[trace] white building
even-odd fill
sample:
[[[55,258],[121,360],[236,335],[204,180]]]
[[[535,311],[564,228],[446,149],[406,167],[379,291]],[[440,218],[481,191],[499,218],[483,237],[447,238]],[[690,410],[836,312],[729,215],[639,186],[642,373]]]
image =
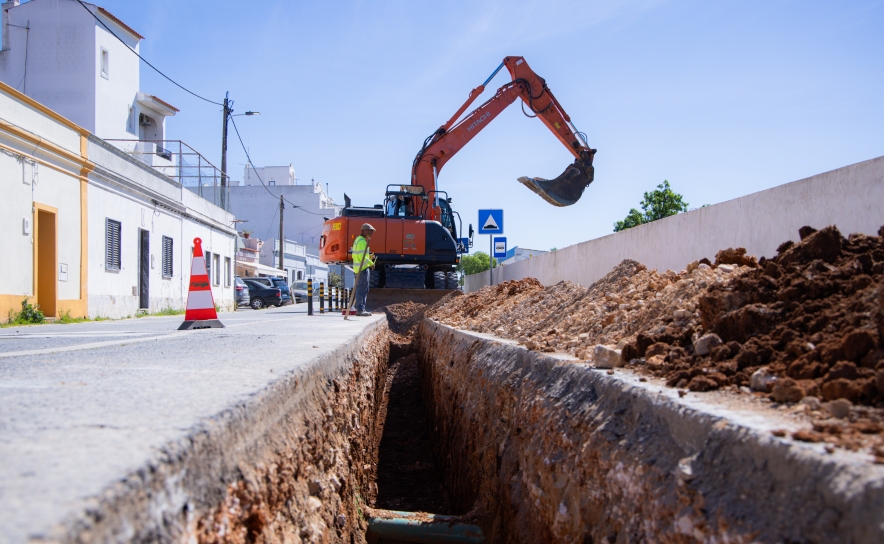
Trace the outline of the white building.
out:
[[[286,166],[269,166],[253,168],[249,165],[245,165],[243,181],[240,184],[249,186],[254,185],[260,185],[262,181],[269,186],[290,185],[296,185],[297,181],[293,164]]]
[[[318,254],[318,246],[323,224],[325,219],[339,216],[341,207],[336,205],[333,199],[327,195],[321,183],[314,183],[299,185],[277,185],[264,187],[254,178],[254,184],[230,187],[230,209],[238,219],[248,221],[240,225],[240,229],[249,231],[255,236],[269,239],[270,235],[279,236],[279,195],[283,195],[287,202],[284,214],[284,237],[306,247],[309,254]],[[288,203],[293,204],[299,208],[294,208]]]
[[[289,284],[294,282],[312,279],[316,282],[324,282],[328,286],[329,266],[320,262],[318,255],[308,253],[306,247],[291,240],[285,239],[285,252],[283,258],[283,270]],[[278,238],[272,238],[265,241],[260,250],[259,261],[262,266],[274,268],[279,272],[279,244]]]
[[[547,253],[548,251],[523,248],[516,246],[507,251],[506,256],[507,257],[500,262],[501,265],[508,265],[523,260],[527,259]]]
[[[232,263],[234,243],[233,216],[166,177],[31,98],[0,82],[0,208],[0,226],[5,234],[4,258],[0,260],[0,319],[5,320],[10,310],[20,310],[22,300],[37,303],[47,316],[59,316],[66,312],[75,317],[126,317],[141,311],[154,312],[185,307],[194,237],[201,238],[211,273],[211,282],[215,303],[223,309],[233,309]]]
[[[2,50],[0,54],[0,80],[10,86],[50,108],[89,132],[105,140],[125,139],[150,140],[165,140],[165,119],[176,114],[178,109],[158,98],[140,91],[140,61],[129,48],[137,52],[143,36],[103,8],[87,3],[88,12],[77,0],[34,0],[21,4],[19,0],[13,0],[2,4]]]

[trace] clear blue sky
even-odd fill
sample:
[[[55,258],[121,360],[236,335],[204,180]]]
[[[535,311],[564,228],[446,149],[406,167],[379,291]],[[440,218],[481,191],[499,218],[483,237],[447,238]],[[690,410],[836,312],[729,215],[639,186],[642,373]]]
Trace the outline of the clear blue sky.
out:
[[[220,101],[228,90],[238,113],[258,109],[262,116],[235,118],[257,166],[293,163],[300,180],[329,183],[332,196],[341,203],[344,191],[359,205],[379,203],[387,183],[408,183],[411,162],[421,144],[508,55],[523,55],[546,82],[596,149],[596,179],[576,206],[553,208],[516,181],[521,174],[551,178],[561,173],[572,157],[538,120],[526,118],[515,103],[447,164],[439,178],[464,220],[476,224],[477,208],[503,207],[509,244],[546,250],[605,235],[647,192],[666,179],[693,207],[719,202],[884,154],[884,3],[868,1],[537,1],[390,2],[344,1],[97,0],[144,36],[141,54],[191,90]],[[220,162],[221,109],[188,96],[142,65],[142,89],[175,104],[182,112],[167,122],[168,137],[187,141],[211,160]],[[240,180],[245,156],[234,138],[229,143],[229,171]],[[509,77],[504,69],[488,87],[486,98]],[[487,248],[487,237],[477,237],[477,249]]]

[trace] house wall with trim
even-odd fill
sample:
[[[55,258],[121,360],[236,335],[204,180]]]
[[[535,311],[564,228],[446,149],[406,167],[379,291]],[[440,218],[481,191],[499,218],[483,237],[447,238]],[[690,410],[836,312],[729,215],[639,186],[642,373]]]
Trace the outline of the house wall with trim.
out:
[[[218,261],[222,267],[230,266],[230,285],[226,268],[218,275],[213,274],[212,289],[216,305],[224,311],[233,310],[234,287],[232,283],[234,232],[231,227],[233,216],[190,192],[174,181],[160,174],[100,139],[91,136],[88,148],[97,166],[90,176],[89,193],[90,211],[89,218],[90,240],[89,265],[92,272],[89,285],[89,314],[94,317],[124,317],[134,315],[141,310],[140,242],[143,231],[147,232],[149,247],[148,281],[149,301],[147,311],[154,313],[167,309],[183,309],[186,304],[193,250],[193,238],[200,237],[204,251],[218,256]],[[106,235],[108,219],[120,222],[120,269],[107,268],[107,244]],[[172,274],[168,277],[163,274],[163,235],[172,239]]]
[[[67,311],[74,317],[102,317],[119,318],[134,315],[140,310],[157,312],[167,308],[182,309],[186,304],[194,237],[202,238],[204,250],[218,255],[222,270],[213,283],[214,302],[223,310],[233,310],[234,288],[232,284],[234,236],[233,215],[190,192],[172,180],[4,83],[0,83],[0,184],[5,198],[0,199],[0,225],[7,237],[0,263],[0,321],[6,321],[9,310],[19,311],[22,300],[39,303],[50,317]],[[41,209],[55,216],[52,267],[40,266],[40,239],[37,217]],[[107,266],[107,219],[120,221],[120,269],[110,271]],[[146,308],[141,308],[139,262],[139,243],[141,230],[149,234],[147,270],[148,295]],[[173,239],[172,273],[166,278],[163,273],[162,236]],[[39,286],[49,286],[54,298],[41,300]]]
[[[83,245],[87,205],[84,173],[92,167],[84,150],[87,131],[0,82],[0,186],[3,196],[0,200],[0,228],[5,234],[3,257],[0,261],[0,322],[6,321],[10,311],[19,311],[23,300],[40,304],[50,317],[66,311],[75,316],[84,316],[86,312],[86,272]],[[51,268],[44,263],[42,273],[55,277],[53,300],[37,299],[38,280],[40,273],[37,250],[41,241],[41,234],[54,237],[54,262]],[[38,216],[41,211],[54,215],[54,233],[38,231]]]

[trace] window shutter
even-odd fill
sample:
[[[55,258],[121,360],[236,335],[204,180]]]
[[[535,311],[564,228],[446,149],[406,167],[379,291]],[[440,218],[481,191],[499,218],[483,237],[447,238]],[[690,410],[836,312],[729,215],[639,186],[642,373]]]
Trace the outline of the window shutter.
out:
[[[162,271],[163,277],[171,278],[173,274],[173,239],[169,237],[163,236],[162,241]]]
[[[106,269],[111,270],[121,270],[121,222],[110,219],[106,219]]]

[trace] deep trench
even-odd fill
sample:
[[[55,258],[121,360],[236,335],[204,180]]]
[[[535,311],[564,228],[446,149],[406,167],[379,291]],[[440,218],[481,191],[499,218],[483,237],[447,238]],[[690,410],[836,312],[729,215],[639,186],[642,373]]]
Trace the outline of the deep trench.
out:
[[[442,475],[433,457],[432,428],[427,418],[422,396],[417,354],[411,353],[390,362],[388,371],[384,403],[381,409],[382,430],[378,454],[376,507],[388,510],[445,514],[458,514],[451,511],[443,485]]]

